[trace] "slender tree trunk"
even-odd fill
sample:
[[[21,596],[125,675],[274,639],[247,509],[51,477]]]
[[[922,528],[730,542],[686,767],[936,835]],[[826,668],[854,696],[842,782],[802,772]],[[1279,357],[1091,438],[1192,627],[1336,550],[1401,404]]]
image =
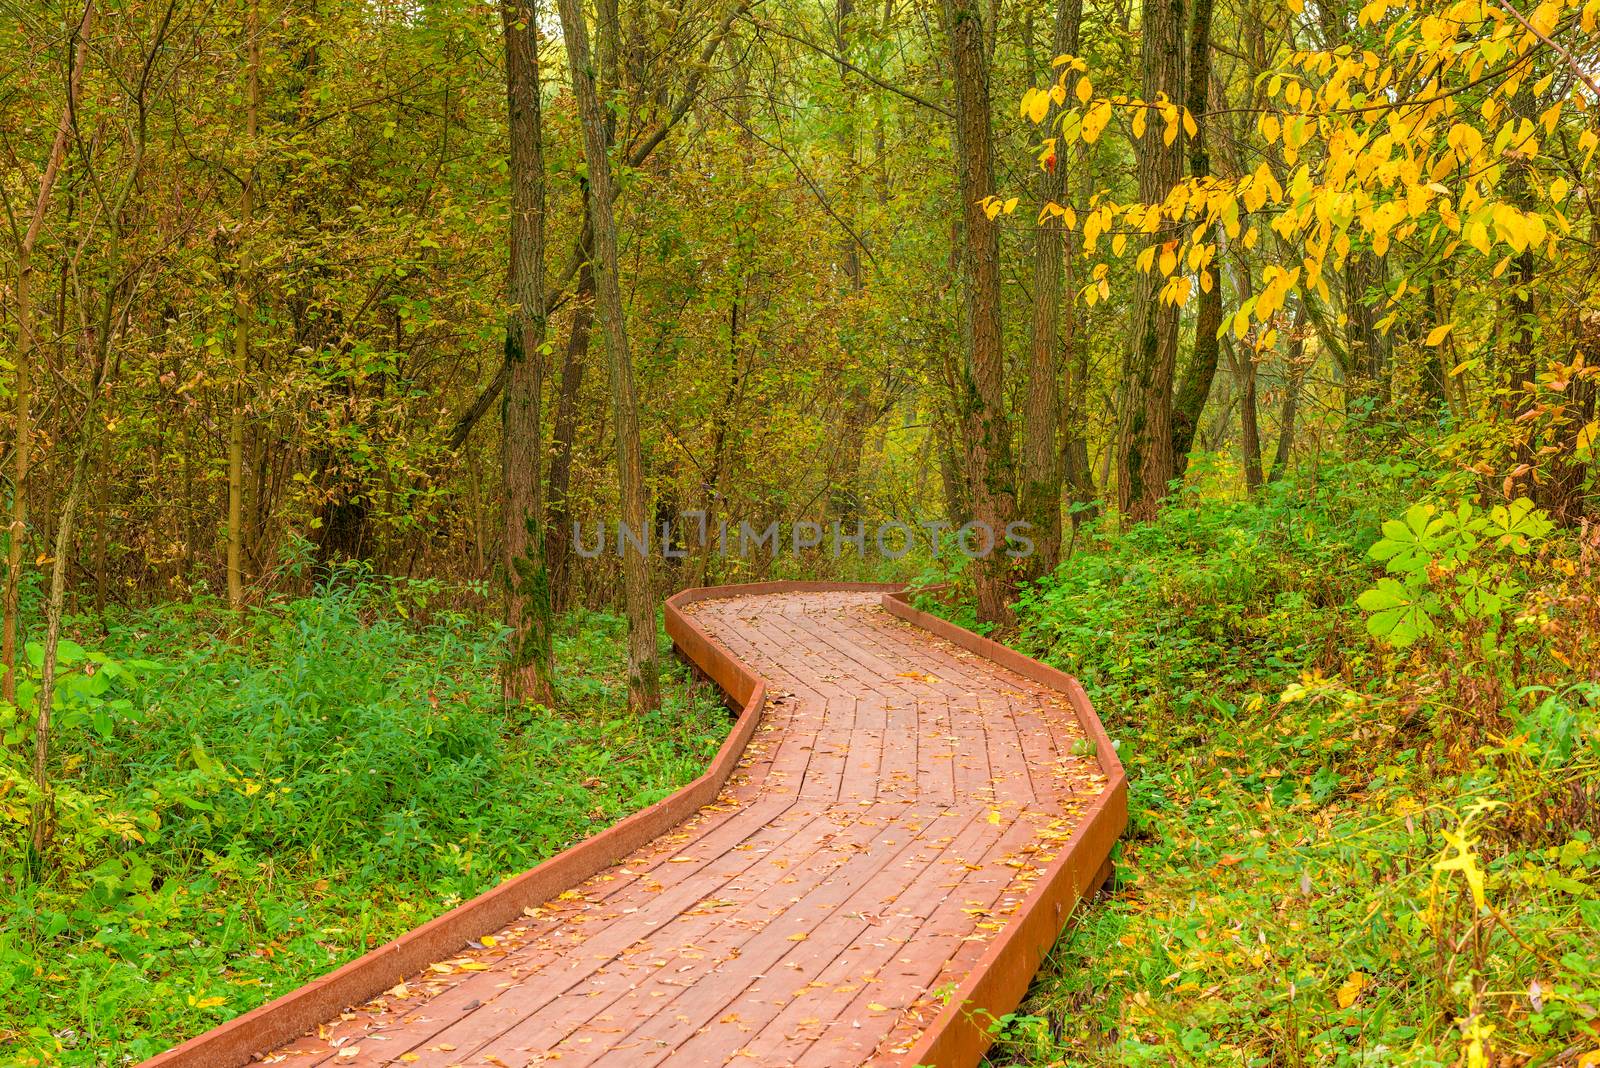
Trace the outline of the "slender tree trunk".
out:
[[[505,356],[508,375],[502,405],[502,474],[505,490],[503,537],[506,622],[511,634],[504,679],[504,699],[509,703],[553,704],[553,613],[544,542],[542,425],[543,347],[546,332],[543,267],[545,248],[545,199],[536,9],[529,0],[501,0],[506,57],[511,205],[508,293],[512,306],[507,322]]]
[[[52,145],[41,172],[33,212],[19,241],[16,258],[16,315],[18,326],[17,345],[13,359],[15,365],[14,394],[13,494],[7,551],[0,661],[3,666],[0,697],[14,704],[16,697],[16,655],[20,642],[20,591],[27,526],[27,486],[30,469],[33,433],[32,412],[32,366],[37,345],[32,294],[34,251],[43,229],[54,188],[66,155],[93,15],[93,2],[86,4],[71,45],[71,66],[67,82],[67,98],[62,107]]]
[[[1175,474],[1172,440],[1173,386],[1178,342],[1179,310],[1176,304],[1159,300],[1164,280],[1156,263],[1139,275],[1132,313],[1132,347],[1126,365],[1131,391],[1119,452],[1119,508],[1128,519],[1143,522],[1154,518]],[[1184,0],[1143,0],[1142,31],[1143,100],[1180,100],[1184,92]],[[1164,143],[1162,122],[1153,106],[1148,110],[1145,131],[1137,146],[1140,201],[1146,204],[1161,204],[1182,174],[1184,136],[1180,130],[1169,145]],[[1162,244],[1176,240],[1176,234],[1162,229],[1150,241],[1158,256]]]
[[[1269,483],[1279,482],[1287,471],[1292,452],[1301,384],[1304,373],[1304,351],[1308,317],[1308,298],[1303,298],[1296,312],[1285,374],[1284,394],[1280,409],[1276,447],[1268,479]]]
[[[1222,323],[1221,230],[1212,262],[1201,267],[1200,290],[1193,350],[1174,400],[1172,420],[1173,478],[1183,478],[1188,460],[1216,372],[1219,355],[1219,329]],[[1211,51],[1210,47],[1213,0],[1192,0],[1187,106],[1197,126],[1189,145],[1190,177],[1204,182],[1211,174],[1207,127],[1211,82]]]
[[[613,402],[622,521],[641,536],[647,535],[646,491],[642,471],[637,402],[618,273],[617,233],[613,209],[613,186],[604,119],[596,90],[585,21],[580,0],[559,0],[560,15],[581,125],[589,180],[588,192],[593,234],[597,310],[603,329]],[[634,712],[653,711],[659,704],[659,670],[649,554],[630,549],[623,550],[623,567],[629,634],[629,704]]]
[[[1078,253],[1075,233],[1068,231],[1064,234],[1063,281],[1066,296],[1062,323],[1065,366],[1065,394],[1063,408],[1063,473],[1069,496],[1075,506],[1070,516],[1074,527],[1095,514],[1096,480],[1088,444],[1088,423],[1090,379],[1089,352],[1083,314],[1078,301]],[[1093,190],[1093,162],[1089,147],[1081,143],[1074,146],[1073,154],[1081,172],[1081,189]]]
[[[973,520],[986,526],[992,542],[990,555],[975,564],[979,619],[1008,626],[1019,575],[1005,553],[1005,529],[1017,518],[1010,428],[1005,407],[1005,366],[1002,334],[998,228],[978,202],[995,193],[988,62],[981,14],[974,0],[943,0],[942,6],[956,96],[954,113],[958,170],[957,189],[962,201],[962,265],[966,300],[964,357],[957,385],[957,399],[969,453],[967,471]],[[971,548],[981,551],[984,534],[978,534]]]
[[[246,378],[250,364],[252,307],[250,286],[249,245],[254,212],[256,143],[260,102],[260,56],[258,4],[253,0],[248,5],[245,30],[246,34],[247,75],[245,144],[246,162],[240,201],[240,228],[238,238],[238,264],[235,277],[234,376],[231,393],[228,446],[227,581],[230,607],[236,612],[242,610],[244,598],[242,555],[244,506],[243,502]]]
[[[551,587],[556,611],[561,612],[573,602],[575,577],[572,573],[573,539],[570,488],[573,453],[578,426],[578,403],[591,343],[594,297],[594,277],[590,258],[592,254],[592,231],[586,205],[582,225],[583,262],[581,266],[574,295],[573,312],[561,373],[553,431],[548,491],[549,515],[547,542],[549,553]]]
[[[1067,230],[1059,216],[1051,216],[1037,226],[1033,262],[1033,315],[1025,404],[1020,486],[1020,512],[1030,525],[1035,554],[1023,562],[1023,573],[1034,579],[1054,569],[1059,559],[1061,540],[1062,471],[1065,455],[1058,440],[1063,362],[1061,319],[1064,250]],[[1084,0],[1061,0],[1052,37],[1053,54],[1077,55]],[[1061,157],[1065,150],[1063,145],[1050,159],[1035,183],[1039,203],[1066,201],[1068,169]]]
[[[1252,494],[1264,484],[1264,475],[1262,467],[1259,422],[1258,379],[1254,355],[1229,338],[1227,348],[1234,376],[1240,387],[1240,447],[1247,491]]]

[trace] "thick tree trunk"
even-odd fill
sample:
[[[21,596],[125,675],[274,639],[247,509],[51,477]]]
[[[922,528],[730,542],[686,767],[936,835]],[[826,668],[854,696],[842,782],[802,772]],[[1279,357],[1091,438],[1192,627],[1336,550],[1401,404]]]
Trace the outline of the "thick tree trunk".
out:
[[[642,469],[637,404],[618,272],[617,232],[613,211],[613,187],[605,124],[594,80],[587,31],[580,0],[559,0],[560,16],[584,140],[584,150],[589,176],[588,198],[592,223],[597,310],[603,329],[613,402],[622,521],[641,536],[647,535],[646,493]],[[629,635],[629,705],[634,712],[648,712],[659,706],[659,669],[649,553],[625,548],[622,556]]]
[[[1066,229],[1059,216],[1052,216],[1037,226],[1033,261],[1033,316],[1025,404],[1020,486],[1020,512],[1030,526],[1036,552],[1023,562],[1023,574],[1032,579],[1051,571],[1058,563],[1061,544],[1062,470],[1066,456],[1058,441],[1063,357],[1061,310]],[[1061,0],[1052,37],[1052,53],[1074,55],[1078,50],[1084,0]],[[1066,200],[1068,167],[1061,158],[1064,147],[1051,160],[1036,182],[1036,195],[1041,204]]]
[[[536,12],[529,0],[501,0],[506,56],[511,203],[508,293],[512,308],[507,321],[504,356],[508,372],[503,402],[502,471],[504,486],[503,544],[507,626],[511,633],[504,679],[504,696],[508,703],[553,704],[553,611],[544,542],[542,422],[545,322],[543,265],[545,248],[544,185]]]
[[[1172,443],[1173,383],[1178,343],[1179,309],[1174,303],[1159,300],[1164,279],[1154,261],[1149,271],[1140,273],[1132,311],[1131,347],[1126,370],[1130,386],[1129,409],[1119,448],[1119,506],[1125,517],[1135,522],[1153,519],[1175,473]],[[1184,0],[1143,0],[1142,30],[1143,100],[1180,100],[1184,92]],[[1184,138],[1181,129],[1169,145],[1164,143],[1162,122],[1152,105],[1137,150],[1140,201],[1148,205],[1161,204],[1182,175]],[[1176,233],[1161,229],[1151,239],[1158,256],[1161,245],[1177,240]]]
[[[1213,262],[1201,268],[1201,288],[1195,326],[1194,348],[1174,400],[1172,423],[1173,477],[1181,479],[1186,471],[1190,451],[1211,390],[1219,358],[1219,331],[1222,321],[1221,232]],[[1197,125],[1189,146],[1190,177],[1203,180],[1211,176],[1207,129],[1211,83],[1210,47],[1213,0],[1192,0],[1187,106]]]
[[[964,359],[957,387],[957,399],[969,453],[967,471],[973,520],[987,526],[993,552],[975,564],[979,619],[1008,626],[1019,575],[1005,553],[1005,530],[1016,518],[1010,431],[1005,406],[1005,367],[1002,335],[998,229],[978,201],[995,193],[988,65],[981,14],[973,0],[943,0],[942,6],[955,86],[955,125],[958,171],[957,189],[962,201],[962,262],[966,299]],[[983,533],[974,540],[973,550],[982,549]]]

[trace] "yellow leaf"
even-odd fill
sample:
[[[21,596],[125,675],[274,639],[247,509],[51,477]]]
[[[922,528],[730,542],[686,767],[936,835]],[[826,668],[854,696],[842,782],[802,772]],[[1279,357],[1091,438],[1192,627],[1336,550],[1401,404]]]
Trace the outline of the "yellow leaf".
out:
[[[1349,1008],[1357,999],[1367,984],[1367,976],[1359,970],[1351,973],[1344,983],[1339,987],[1336,993],[1338,1004],[1341,1009]]]
[[[1581,452],[1590,449],[1600,431],[1600,422],[1591,421],[1580,430],[1576,440],[1576,449]]]
[[[997,826],[1001,823],[1001,813],[997,810],[992,809],[988,812],[987,819],[989,824]]]
[[[1018,197],[1014,196],[1004,201],[1003,211],[1007,214],[1011,214],[1015,209],[1019,201]]]
[[[887,1011],[888,1007],[880,1003],[874,1002],[867,1005],[868,1010],[874,1012],[880,1012]]]
[[[1429,347],[1433,347],[1437,346],[1443,342],[1453,329],[1454,323],[1439,325],[1429,332],[1425,340],[1425,345]]]
[[[787,937],[789,941],[797,942],[806,940],[809,937],[807,932],[798,932]]]
[[[1078,99],[1082,104],[1087,104],[1092,97],[1093,91],[1092,83],[1087,76],[1083,76],[1078,80],[1075,92]]]
[[[195,1006],[202,1009],[220,1006],[226,1003],[226,998],[219,996],[211,996],[197,1000]]]
[[[1042,122],[1049,110],[1050,100],[1048,93],[1042,92],[1036,89],[1030,89],[1024,96],[1024,107],[1026,116],[1036,124]]]

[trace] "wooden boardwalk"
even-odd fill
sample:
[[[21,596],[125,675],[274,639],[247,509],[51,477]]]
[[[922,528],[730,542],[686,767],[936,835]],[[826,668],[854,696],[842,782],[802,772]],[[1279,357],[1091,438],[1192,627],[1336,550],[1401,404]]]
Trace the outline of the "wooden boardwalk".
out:
[[[260,1059],[294,1066],[619,1065],[631,1066],[916,1064],[919,1057],[970,1059],[937,1034],[970,1014],[986,970],[1032,973],[1041,947],[1032,945],[1019,966],[1007,932],[1050,895],[1040,883],[1064,868],[1090,814],[1104,811],[1109,778],[1068,691],[1027,677],[889,613],[876,589],[837,589],[702,599],[681,607],[688,627],[765,682],[765,701],[753,734],[721,792],[670,830],[494,933],[478,939]],[[1074,860],[1066,907],[1104,875],[1110,838],[1097,832],[1093,856]],[[1059,889],[1045,927],[1052,939],[1064,917]]]

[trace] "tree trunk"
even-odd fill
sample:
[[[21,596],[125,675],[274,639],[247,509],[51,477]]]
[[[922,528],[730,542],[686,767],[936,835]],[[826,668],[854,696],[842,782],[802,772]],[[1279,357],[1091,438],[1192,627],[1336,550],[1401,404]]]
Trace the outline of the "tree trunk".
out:
[[[544,279],[545,205],[536,10],[527,0],[501,0],[506,57],[511,208],[508,294],[512,307],[506,324],[505,357],[508,374],[502,405],[502,474],[504,485],[503,543],[507,626],[511,633],[504,679],[504,699],[509,703],[553,704],[553,615],[544,541],[542,423],[545,323]]]
[[[1190,451],[1211,390],[1219,358],[1219,329],[1222,323],[1221,232],[1219,228],[1213,262],[1201,267],[1199,304],[1196,318],[1194,347],[1174,402],[1172,422],[1173,477],[1181,479],[1186,471]],[[1211,168],[1206,125],[1211,87],[1210,46],[1213,0],[1193,0],[1188,76],[1187,107],[1197,126],[1189,146],[1190,177],[1201,180],[1210,178]]]
[[[19,243],[16,258],[16,315],[19,336],[15,353],[12,504],[7,551],[0,661],[3,666],[3,679],[0,683],[0,699],[14,703],[16,698],[16,657],[20,633],[20,590],[27,525],[27,490],[33,436],[31,371],[36,340],[32,298],[33,254],[47,217],[51,197],[66,155],[92,20],[93,4],[89,2],[74,33],[66,100],[62,107],[52,145],[41,172],[33,212]]]
[[[246,390],[245,379],[249,368],[253,309],[250,296],[249,245],[254,212],[256,143],[260,102],[260,58],[258,4],[250,0],[245,24],[247,65],[245,152],[246,158],[240,201],[240,226],[237,240],[238,262],[235,273],[234,376],[231,391],[228,444],[228,491],[226,563],[229,604],[236,613],[242,609],[244,597],[242,569],[244,449]]]
[[[1303,297],[1296,313],[1285,374],[1284,395],[1280,410],[1277,442],[1268,482],[1275,483],[1281,480],[1287,470],[1292,451],[1301,384],[1304,373],[1304,350],[1309,312],[1309,299]]]
[[[586,206],[581,227],[583,257],[573,301],[573,313],[561,373],[553,431],[548,489],[549,515],[547,540],[552,596],[556,612],[563,611],[574,602],[575,577],[572,573],[573,539],[570,488],[573,453],[578,426],[578,403],[591,343],[594,297],[594,277],[590,258],[592,254],[592,229]]]
[[[1061,317],[1064,245],[1067,231],[1060,216],[1051,216],[1037,226],[1033,267],[1033,318],[1025,404],[1020,486],[1020,512],[1030,526],[1036,552],[1023,562],[1023,573],[1032,579],[1051,571],[1058,563],[1061,543],[1062,468],[1065,455],[1058,441],[1062,370]],[[1078,50],[1084,0],[1063,0],[1058,8],[1051,46],[1055,54],[1075,55]],[[1067,194],[1067,168],[1059,148],[1035,182],[1039,203],[1064,202]]]
[[[1128,415],[1119,449],[1119,508],[1130,521],[1153,520],[1175,474],[1172,440],[1173,385],[1178,341],[1179,309],[1174,303],[1160,301],[1163,277],[1155,263],[1139,275],[1132,313],[1132,346],[1127,362],[1130,390]],[[1179,101],[1184,91],[1184,0],[1143,0],[1142,31],[1143,100],[1153,102],[1162,97]],[[1161,204],[1182,174],[1184,137],[1181,129],[1170,145],[1163,143],[1163,124],[1152,106],[1137,148],[1140,201],[1148,205]],[[1159,231],[1151,240],[1158,255],[1162,244],[1177,240],[1175,233]]]
[[[957,385],[957,400],[969,453],[967,471],[973,520],[987,526],[993,550],[975,564],[979,619],[1009,626],[1018,577],[1004,550],[1005,529],[1016,517],[1009,421],[1006,415],[998,229],[978,201],[995,193],[988,70],[981,15],[973,0],[943,0],[942,8],[952,64],[956,100],[954,113],[958,170],[957,190],[962,202],[962,261],[966,300],[964,360]]]
[[[587,27],[579,0],[559,0],[560,16],[584,140],[584,151],[589,177],[588,195],[593,236],[597,310],[603,329],[613,403],[622,522],[642,536],[647,533],[646,495],[641,462],[637,404],[618,271],[617,233],[613,210],[613,189],[604,118],[597,94],[591,63]],[[629,705],[637,713],[653,711],[659,704],[659,670],[649,554],[628,548],[623,550],[623,567],[629,635]]]
[[[1264,483],[1264,473],[1262,468],[1258,394],[1258,378],[1254,354],[1230,338],[1226,345],[1233,373],[1240,389],[1240,448],[1247,492],[1254,494]]]

